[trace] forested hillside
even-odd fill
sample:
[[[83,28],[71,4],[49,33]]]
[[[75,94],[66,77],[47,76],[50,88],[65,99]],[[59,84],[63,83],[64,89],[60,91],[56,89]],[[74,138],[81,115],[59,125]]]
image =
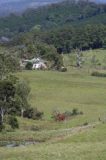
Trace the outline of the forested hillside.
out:
[[[42,7],[38,9],[37,10],[33,9],[28,10],[20,16],[16,16],[15,14],[11,14],[10,16],[3,18],[0,19],[0,35],[10,37],[16,35],[17,33],[21,33],[26,32],[30,30],[34,27],[38,27],[42,30],[53,29],[58,28],[62,26],[68,26],[72,25],[77,26],[81,26],[87,24],[106,24],[106,5],[104,4],[98,4],[91,2],[85,1],[81,1],[77,2],[68,0],[61,3],[55,4],[50,5],[52,6],[48,6]]]
[[[38,8],[38,7],[47,5],[63,1],[61,0],[0,0],[0,16],[3,17],[4,17],[12,13],[14,13],[18,15],[18,14],[22,14],[26,9],[31,8]]]

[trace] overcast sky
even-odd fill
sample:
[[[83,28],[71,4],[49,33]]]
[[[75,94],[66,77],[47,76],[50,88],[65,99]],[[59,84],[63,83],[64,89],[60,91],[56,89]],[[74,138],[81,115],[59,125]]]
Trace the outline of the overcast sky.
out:
[[[0,0],[0,3],[11,2],[15,2],[22,1],[20,2],[27,1],[29,0]],[[41,2],[41,3],[45,1],[49,1],[53,2],[53,0],[33,0],[33,1],[37,2],[35,1],[40,2]],[[96,2],[96,1],[99,2],[106,2],[106,0],[92,0]],[[54,1],[55,1],[56,0],[54,0]],[[30,2],[30,0],[29,1]]]

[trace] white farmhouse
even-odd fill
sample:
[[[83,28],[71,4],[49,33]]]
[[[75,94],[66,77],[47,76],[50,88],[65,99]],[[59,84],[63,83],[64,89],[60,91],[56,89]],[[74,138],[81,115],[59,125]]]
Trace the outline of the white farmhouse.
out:
[[[32,69],[35,70],[46,70],[48,68],[45,62],[45,61],[40,58],[34,58],[30,60],[26,59],[21,62],[24,64],[24,65],[28,63],[29,62],[31,62],[33,64]]]

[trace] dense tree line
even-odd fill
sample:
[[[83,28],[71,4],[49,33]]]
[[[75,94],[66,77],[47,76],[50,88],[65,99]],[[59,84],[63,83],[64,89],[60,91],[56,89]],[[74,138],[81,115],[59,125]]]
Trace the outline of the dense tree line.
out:
[[[56,54],[59,48],[63,51],[61,52],[67,53],[71,52],[71,50],[79,48],[79,49],[84,50],[101,48],[105,48],[106,46],[106,25],[100,24],[98,25],[87,25],[82,27],[78,26],[76,27],[70,26],[62,27],[59,29],[55,29],[48,31],[43,32],[41,31],[39,32],[35,30],[35,31],[28,32],[27,34],[24,34],[15,39],[13,42],[14,43],[19,45],[24,44],[24,50],[26,47],[25,53],[29,54],[30,58],[32,56],[34,56],[33,53],[36,55],[37,54],[38,54],[44,58],[46,58],[50,60],[50,58],[53,59],[53,56],[56,56]]]
[[[55,30],[48,32],[50,33],[46,32],[43,36],[40,37],[48,44],[53,44],[56,48],[60,47],[63,48],[64,52],[68,53],[69,51],[70,53],[71,49],[75,49],[78,48],[82,50],[92,49],[101,48],[106,46],[106,26],[101,24],[99,25],[87,25],[83,27],[65,27]]]

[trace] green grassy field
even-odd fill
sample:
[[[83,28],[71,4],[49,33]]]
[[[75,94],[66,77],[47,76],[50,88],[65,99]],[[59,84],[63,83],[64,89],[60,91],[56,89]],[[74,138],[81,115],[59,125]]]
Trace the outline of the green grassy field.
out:
[[[87,69],[80,69],[70,68],[66,73],[51,71],[27,71],[21,72],[17,74],[19,77],[24,78],[29,82],[31,89],[31,93],[29,99],[30,104],[35,107],[44,112],[45,115],[43,120],[39,121],[30,120],[24,119],[19,119],[20,125],[20,129],[14,132],[0,133],[0,141],[4,140],[13,141],[24,141],[29,140],[42,141],[42,143],[32,145],[16,147],[14,148],[0,147],[0,160],[70,160],[106,160],[106,78],[101,78],[93,77],[90,75],[92,68],[89,72]],[[69,120],[62,122],[54,122],[51,118],[51,114],[54,110],[65,111],[70,111],[74,108],[76,108],[84,113],[83,115],[79,115]],[[84,123],[88,123],[88,126],[84,126]],[[98,121],[100,117],[101,121]]]
[[[106,50],[104,49],[95,49],[97,50],[82,51],[81,54],[82,52],[82,56],[83,66],[82,64],[83,68],[89,69],[87,68],[94,68],[95,66],[93,65],[97,65],[96,66],[96,68],[101,68],[99,69],[104,68],[106,69]],[[76,65],[76,51],[71,52],[73,53],[67,55],[67,54],[64,56],[64,60],[65,66]],[[92,64],[92,58],[94,62],[95,60],[95,64]]]
[[[0,148],[0,159],[3,160],[51,160],[69,160],[67,159],[74,160],[90,160],[88,159],[95,160],[105,160],[106,158],[106,134],[106,124],[101,125],[91,130],[89,130],[84,133],[80,133],[64,140],[58,141],[54,143],[49,143],[37,144],[28,146],[24,146],[13,148]]]

